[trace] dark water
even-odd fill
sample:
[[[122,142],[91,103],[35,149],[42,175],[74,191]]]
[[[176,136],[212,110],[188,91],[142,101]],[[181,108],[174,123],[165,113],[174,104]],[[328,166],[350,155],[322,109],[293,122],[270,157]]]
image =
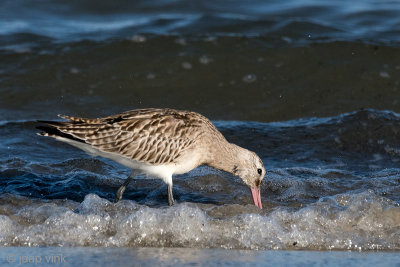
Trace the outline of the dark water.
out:
[[[126,1],[111,2],[104,0],[97,1],[89,0],[76,1],[66,0],[55,1],[47,0],[42,1],[26,0],[3,0],[0,6],[0,34],[8,36],[23,34],[31,34],[43,39],[70,40],[88,39],[101,40],[108,38],[126,36],[139,33],[200,35],[265,36],[272,41],[301,42],[335,40],[359,40],[377,42],[399,42],[400,24],[399,12],[400,8],[398,1],[390,0],[364,0],[346,1],[342,0],[328,1],[305,0],[271,1],[210,0],[194,1],[173,0],[165,1]]]
[[[0,2],[0,245],[5,246],[67,246],[195,248],[201,254],[205,248],[311,250],[400,251],[400,104],[399,3],[395,1],[331,1],[325,4],[314,1],[251,1],[122,1],[118,7],[107,1],[35,1],[22,0]],[[55,119],[58,113],[88,117],[97,117],[140,107],[170,107],[197,111],[211,118],[229,141],[258,152],[268,170],[262,186],[263,211],[254,207],[248,188],[233,176],[205,167],[174,178],[174,194],[179,204],[167,208],[166,186],[159,180],[137,179],[128,187],[123,200],[117,204],[112,203],[116,191],[129,174],[129,170],[103,158],[93,158],[68,145],[37,136],[35,128],[37,119]]]

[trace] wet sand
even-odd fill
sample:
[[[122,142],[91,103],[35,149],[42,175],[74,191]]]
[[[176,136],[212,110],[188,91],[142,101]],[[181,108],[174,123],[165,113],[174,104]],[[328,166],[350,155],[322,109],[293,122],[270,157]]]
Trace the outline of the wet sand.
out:
[[[178,37],[161,37],[146,37],[144,42],[123,41],[87,42],[47,46],[24,53],[2,51],[0,66],[4,78],[0,79],[0,100],[1,120],[16,118],[54,118],[54,109],[59,113],[91,117],[103,116],[135,108],[168,107],[198,111],[214,120],[281,121],[309,117],[326,117],[367,108],[390,110],[400,113],[400,64],[395,55],[399,54],[399,48],[394,47],[344,42],[321,43],[302,46],[284,45],[273,48],[264,37],[252,38],[221,37],[210,40],[206,39],[181,41]]]

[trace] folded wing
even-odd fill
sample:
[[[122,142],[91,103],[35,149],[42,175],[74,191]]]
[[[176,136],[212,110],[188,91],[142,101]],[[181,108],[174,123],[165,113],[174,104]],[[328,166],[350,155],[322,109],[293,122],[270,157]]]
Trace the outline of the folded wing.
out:
[[[149,109],[145,109],[126,112],[112,116],[98,119],[92,119],[73,117],[62,115],[59,116],[69,121],[63,122],[41,121],[47,125],[37,127],[44,131],[41,135],[56,137],[61,137],[76,141],[85,143],[100,151],[114,153],[118,154],[132,160],[154,164],[163,164],[170,163],[180,156],[183,151],[191,147],[201,135],[203,131],[198,131],[198,127],[204,127],[205,121],[195,113],[170,110]]]

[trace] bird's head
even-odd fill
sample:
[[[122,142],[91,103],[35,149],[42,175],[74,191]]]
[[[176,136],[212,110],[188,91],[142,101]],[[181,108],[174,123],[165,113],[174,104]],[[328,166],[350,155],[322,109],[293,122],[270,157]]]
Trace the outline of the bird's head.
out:
[[[262,206],[260,192],[260,186],[263,179],[266,173],[263,163],[256,153],[240,147],[240,153],[238,153],[238,162],[233,166],[232,173],[242,179],[245,184],[248,185],[251,191],[254,203],[258,207],[262,210]]]

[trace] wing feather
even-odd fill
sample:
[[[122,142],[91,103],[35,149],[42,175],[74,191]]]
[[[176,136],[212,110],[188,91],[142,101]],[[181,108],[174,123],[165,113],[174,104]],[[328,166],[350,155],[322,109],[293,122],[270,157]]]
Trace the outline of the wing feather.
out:
[[[199,128],[204,127],[216,129],[209,120],[197,113],[185,111],[180,111],[169,109],[141,109],[124,112],[116,115],[95,119],[91,119],[59,115],[61,117],[69,121],[66,122],[46,122],[50,125],[62,133],[67,134],[84,142],[91,145],[100,151],[116,153],[129,159],[152,164],[164,164],[172,162],[176,159],[187,149],[194,145],[204,132]]]

